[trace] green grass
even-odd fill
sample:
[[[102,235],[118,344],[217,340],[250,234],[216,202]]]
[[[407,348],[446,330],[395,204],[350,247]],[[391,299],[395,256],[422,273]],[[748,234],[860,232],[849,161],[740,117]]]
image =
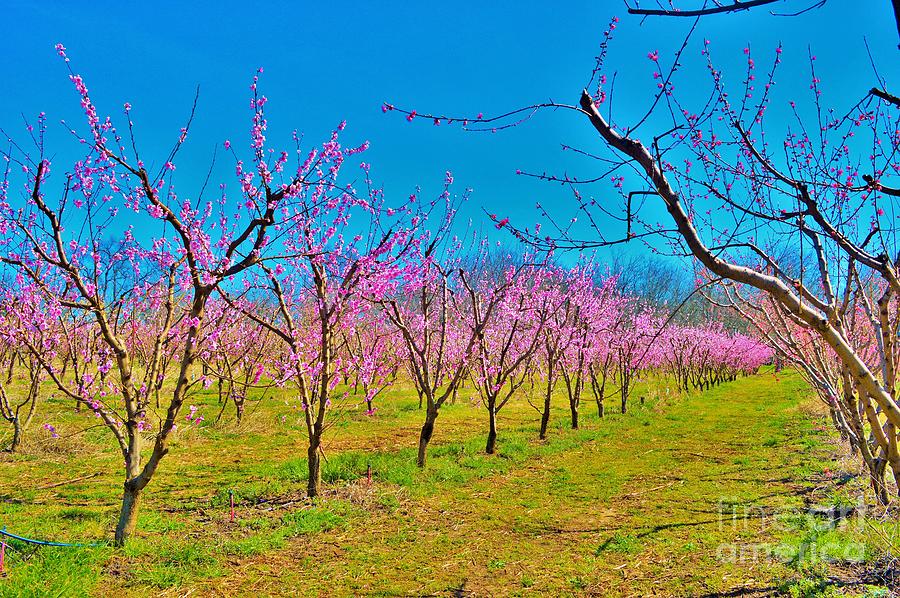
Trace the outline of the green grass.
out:
[[[796,375],[768,373],[727,384],[701,394],[677,397],[663,378],[641,384],[627,415],[612,413],[600,421],[592,401],[582,404],[580,430],[569,430],[566,402],[558,396],[548,440],[537,441],[537,413],[522,399],[502,410],[497,455],[485,455],[486,412],[469,401],[470,388],[461,393],[459,403],[442,408],[425,470],[415,467],[415,444],[423,415],[410,388],[397,386],[381,401],[375,418],[354,410],[342,413],[326,438],[322,497],[313,502],[304,497],[307,476],[303,427],[298,411],[279,398],[252,404],[241,428],[230,421],[181,430],[158,475],[146,491],[135,539],[122,551],[110,547],[34,549],[16,545],[8,555],[6,577],[0,579],[0,595],[155,595],[164,590],[178,594],[443,595],[459,590],[495,595],[646,594],[692,595],[748,587],[775,587],[795,596],[833,593],[823,572],[828,560],[864,544],[863,560],[875,554],[863,528],[846,523],[828,528],[799,515],[811,496],[820,504],[852,504],[856,487],[822,484],[823,476],[836,468],[828,435],[815,429],[808,395]],[[72,436],[86,424],[64,401],[47,401],[22,453],[0,457],[0,525],[23,535],[56,540],[105,543],[111,536],[121,487],[120,456],[102,429]],[[819,559],[771,557],[812,546],[830,546],[836,552]],[[216,413],[215,394],[205,393],[192,399],[206,415]],[[38,429],[43,420],[52,422],[64,437],[53,442]],[[97,473],[101,475],[48,489],[44,485]],[[724,558],[729,552],[757,555],[749,561]],[[229,521],[230,491],[236,500],[236,520]],[[365,481],[370,466],[374,482]]]

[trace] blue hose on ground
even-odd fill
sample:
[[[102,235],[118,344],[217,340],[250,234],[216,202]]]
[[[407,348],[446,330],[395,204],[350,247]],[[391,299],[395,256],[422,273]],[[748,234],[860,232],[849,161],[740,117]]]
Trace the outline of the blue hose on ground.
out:
[[[0,531],[0,534],[7,537],[30,544],[42,546],[65,547],[96,547],[101,545],[99,544],[68,543],[37,540],[24,537],[6,531],[5,525]]]

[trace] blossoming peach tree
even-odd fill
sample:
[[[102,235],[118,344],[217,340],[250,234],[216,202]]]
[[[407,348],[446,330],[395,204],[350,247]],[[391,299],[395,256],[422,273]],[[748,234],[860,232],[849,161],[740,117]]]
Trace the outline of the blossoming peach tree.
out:
[[[336,163],[364,148],[342,148],[337,141],[338,130],[320,149],[283,151],[275,152],[266,143],[265,97],[258,92],[258,76],[253,78],[250,135],[246,150],[224,143],[234,156],[238,188],[232,191],[223,184],[215,198],[186,196],[176,191],[173,181],[179,152],[187,138],[194,114],[178,132],[169,154],[152,158],[161,167],[150,170],[135,141],[131,105],[125,104],[121,128],[112,117],[100,117],[84,80],[72,70],[63,45],[57,46],[87,117],[84,134],[71,131],[84,153],[71,165],[55,165],[44,143],[46,119],[43,113],[30,133],[33,149],[11,142],[0,198],[0,259],[21,290],[7,304],[23,327],[44,329],[41,346],[31,340],[28,348],[58,389],[94,413],[108,427],[123,456],[124,484],[121,511],[115,534],[115,544],[123,544],[134,531],[142,491],[151,482],[170,447],[170,440],[191,389],[204,380],[193,371],[208,337],[204,335],[209,300],[224,286],[236,285],[246,272],[285,257],[320,249],[316,243],[306,243],[305,231],[292,226],[292,220],[317,210],[324,212],[335,197],[350,197],[338,187]],[[166,395],[158,419],[147,418],[151,395],[161,387]],[[103,275],[113,265],[124,265],[122,280],[114,287]],[[306,254],[313,271],[322,271],[314,256]],[[114,238],[113,251],[100,251]],[[292,245],[280,238],[290,230]],[[292,153],[299,158],[294,166],[288,166]],[[317,284],[323,288],[328,283],[319,276]],[[70,367],[61,366],[64,355]],[[387,235],[392,244],[397,235]]]
[[[307,439],[308,495],[315,498],[320,492],[322,440],[330,424],[328,416],[334,402],[351,398],[350,390],[337,390],[340,380],[362,375],[368,391],[376,390],[387,371],[375,367],[387,358],[388,345],[376,338],[365,346],[365,360],[358,350],[348,352],[347,341],[362,342],[360,328],[379,300],[395,291],[410,263],[404,258],[424,241],[415,195],[395,208],[386,204],[383,191],[371,185],[368,164],[361,164],[368,190],[360,195],[349,186],[338,189],[335,180],[345,158],[359,149],[342,150],[335,135],[321,150],[306,157],[318,179],[330,184],[311,186],[298,190],[298,204],[282,208],[283,221],[277,227],[285,253],[274,267],[259,261],[238,298],[224,290],[220,291],[229,303],[240,309],[235,299],[269,297],[269,304],[256,300],[250,309],[242,309],[244,315],[274,335],[281,345],[273,366],[278,383],[293,388],[304,416]],[[372,396],[367,396],[370,412]]]

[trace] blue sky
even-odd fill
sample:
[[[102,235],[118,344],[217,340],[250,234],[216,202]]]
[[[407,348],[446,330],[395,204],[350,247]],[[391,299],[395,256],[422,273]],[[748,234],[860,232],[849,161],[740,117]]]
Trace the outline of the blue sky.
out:
[[[24,139],[23,117],[46,111],[51,122],[50,153],[64,158],[72,146],[58,120],[82,125],[78,99],[52,46],[65,43],[75,70],[84,76],[100,114],[119,115],[123,102],[131,102],[143,155],[164,157],[188,114],[196,85],[201,91],[198,116],[187,148],[178,163],[178,187],[189,196],[203,182],[214,146],[226,139],[245,140],[249,126],[248,86],[257,66],[266,69],[260,85],[268,98],[269,139],[286,141],[296,128],[311,142],[320,142],[342,118],[349,122],[345,139],[352,144],[368,139],[373,147],[364,157],[389,196],[406,197],[416,185],[436,194],[446,170],[453,171],[459,192],[466,186],[475,190],[464,214],[484,223],[481,206],[524,225],[536,221],[535,201],[551,206],[562,220],[572,214],[570,193],[562,187],[516,176],[516,168],[589,176],[595,166],[558,150],[561,142],[597,151],[600,145],[585,121],[572,114],[543,113],[522,127],[495,134],[476,134],[423,122],[411,124],[379,109],[385,100],[423,112],[487,114],[547,99],[575,103],[589,76],[602,32],[612,14],[621,18],[607,64],[621,79],[617,100],[624,118],[644,105],[647,96],[627,89],[649,89],[652,67],[645,55],[655,49],[665,60],[680,42],[688,20],[639,20],[627,15],[620,0],[557,3],[540,1],[428,3],[372,2],[271,2],[256,8],[248,2],[30,2],[7,0],[0,29],[0,53],[3,57],[4,94],[0,94],[0,127]],[[802,97],[807,81],[807,45],[817,56],[826,99],[837,106],[850,105],[875,82],[862,40],[865,35],[884,76],[896,82],[897,34],[887,0],[869,0],[853,3],[830,0],[825,7],[795,19],[771,16],[767,9],[704,20],[686,61],[697,61],[701,39],[710,38],[722,69],[744,64],[743,46],[765,52],[781,41],[785,46],[780,86],[799,81],[797,96]],[[707,89],[701,67],[683,75],[680,85]],[[775,5],[782,10],[802,8],[813,2],[791,1]],[[230,183],[230,165],[219,176]]]

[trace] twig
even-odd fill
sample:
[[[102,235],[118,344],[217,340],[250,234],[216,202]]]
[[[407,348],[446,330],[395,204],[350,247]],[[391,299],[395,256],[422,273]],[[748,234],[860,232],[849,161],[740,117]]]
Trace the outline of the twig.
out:
[[[43,490],[53,488],[70,484],[92,478],[93,478],[98,476],[102,474],[99,472],[94,473],[72,479],[66,481],[58,482],[43,486],[39,487],[38,489]]]
[[[639,496],[645,494],[669,487],[670,487],[684,480],[676,480],[671,482],[645,490],[637,492],[626,494],[621,496],[621,498],[627,498]]]

